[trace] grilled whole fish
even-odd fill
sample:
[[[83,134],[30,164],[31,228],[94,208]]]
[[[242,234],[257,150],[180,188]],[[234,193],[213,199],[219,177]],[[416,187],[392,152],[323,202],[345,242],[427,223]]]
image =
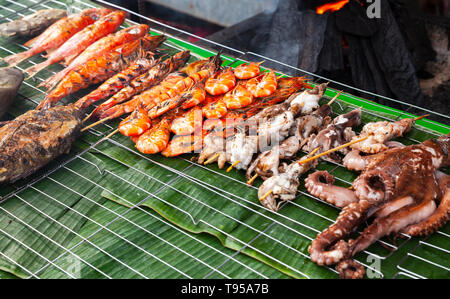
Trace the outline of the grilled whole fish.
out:
[[[0,24],[0,36],[14,37],[17,36],[33,36],[37,35],[41,33],[51,25],[58,20],[62,18],[67,16],[66,10],[56,9],[47,9],[45,10],[40,10],[30,15],[24,16],[23,18],[6,23]]]
[[[26,177],[45,165],[58,156],[64,153],[68,153],[73,142],[80,131],[82,123],[81,118],[81,111],[71,104],[66,106],[57,106],[43,110],[31,110],[23,114],[0,128],[0,183],[13,182],[19,179]]]

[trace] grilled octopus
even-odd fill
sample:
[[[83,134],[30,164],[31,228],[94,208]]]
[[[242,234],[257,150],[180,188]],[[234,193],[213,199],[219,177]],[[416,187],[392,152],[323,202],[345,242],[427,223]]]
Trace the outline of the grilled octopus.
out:
[[[29,175],[44,166],[56,157],[69,151],[73,142],[80,131],[82,123],[81,118],[81,111],[71,104],[66,106],[57,106],[44,110],[31,110],[8,122],[0,128],[0,183],[13,182]]]
[[[394,233],[405,233],[411,236],[420,236],[429,235],[444,225],[450,216],[450,176],[438,171],[439,168],[450,165],[450,133],[435,140],[431,139],[419,144],[401,147],[395,146],[377,154],[363,157],[351,152],[352,157],[343,161],[345,165],[351,165],[353,169],[359,169],[363,171],[353,182],[354,191],[341,187],[333,186],[334,178],[327,171],[319,171],[312,174],[305,180],[305,186],[310,193],[332,204],[343,208],[334,224],[319,234],[308,249],[312,261],[320,265],[331,265],[336,264],[342,278],[361,278],[364,273],[364,267],[350,259],[357,253],[365,249],[381,237]],[[349,234],[371,216],[375,217],[371,225],[365,228],[358,238],[345,241]]]

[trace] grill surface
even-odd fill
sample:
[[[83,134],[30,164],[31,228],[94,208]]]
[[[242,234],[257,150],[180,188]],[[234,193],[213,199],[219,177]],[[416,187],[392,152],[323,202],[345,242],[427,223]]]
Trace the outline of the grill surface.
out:
[[[0,271],[0,278],[8,273],[24,278],[75,277],[127,278],[132,277],[155,278],[319,278],[338,277],[334,268],[318,267],[309,260],[307,247],[312,239],[335,219],[339,210],[307,193],[300,187],[296,201],[285,203],[278,214],[264,208],[257,202],[257,186],[246,186],[243,171],[226,172],[214,166],[204,166],[192,162],[189,156],[168,159],[158,155],[144,155],[136,151],[128,139],[118,134],[107,137],[117,126],[117,121],[93,128],[79,138],[69,155],[61,157],[28,179],[0,187]],[[449,241],[450,227],[448,223],[443,229],[426,238],[382,239],[357,256],[357,261],[366,266],[370,277],[409,278],[449,277]],[[349,94],[342,94],[333,105],[334,113],[341,114],[358,107],[363,106],[363,121],[392,120],[412,116],[411,114],[370,102]],[[33,108],[45,97],[45,91],[35,86],[62,67],[55,65],[22,84],[17,101],[11,110],[11,118]],[[45,8],[66,8],[66,2],[54,0],[47,1],[29,0],[0,0],[0,22],[6,22]],[[170,52],[189,48],[194,56],[191,60],[213,55],[214,51],[185,42],[186,33],[139,15],[148,22],[154,33],[164,33],[171,37],[164,47]],[[415,143],[450,132],[449,127],[429,120],[421,120],[407,137],[398,139],[406,144]],[[223,50],[226,63],[234,66],[244,61],[268,61],[272,64],[281,64],[275,60],[252,53],[246,53],[202,39],[210,48]],[[336,176],[339,184],[349,186],[356,175],[337,163],[321,162],[317,169],[326,169]],[[24,40],[0,40],[0,57],[24,50]],[[74,0],[69,5],[71,11],[76,12],[94,5],[90,2]],[[315,84],[330,81],[292,67],[292,75],[300,72],[313,78]],[[20,70],[44,60],[37,56],[19,65]],[[410,105],[407,111],[414,109],[448,119],[448,116]],[[64,98],[63,103],[72,102],[87,91]],[[336,94],[337,90],[328,90],[322,102],[326,102]],[[355,89],[369,98],[379,96]]]

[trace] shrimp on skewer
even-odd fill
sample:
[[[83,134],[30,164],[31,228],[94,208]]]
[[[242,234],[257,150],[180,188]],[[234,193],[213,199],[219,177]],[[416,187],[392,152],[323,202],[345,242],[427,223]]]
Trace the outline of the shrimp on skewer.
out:
[[[247,81],[246,88],[256,97],[263,97],[271,95],[277,88],[277,79],[275,73],[271,70],[270,72],[263,74],[260,75]]]
[[[65,58],[64,60],[67,67],[61,71],[55,74],[40,84],[38,86],[43,86],[49,89],[53,87],[67,74],[73,69],[78,66],[93,58],[109,51],[125,43],[130,42],[142,37],[149,32],[149,26],[144,24],[142,25],[137,25],[123,29],[113,34],[108,35],[98,40],[85,49],[82,53],[75,58],[74,55]]]
[[[29,77],[33,77],[37,73],[48,66],[64,59],[67,57],[75,57],[80,53],[88,46],[99,39],[113,32],[125,21],[126,13],[122,11],[114,11],[107,15],[102,17],[97,21],[74,35],[61,46],[50,54],[47,60],[31,67],[25,70]]]
[[[122,45],[107,53],[101,56],[94,58],[72,70],[46,97],[39,105],[37,109],[47,108],[66,96],[74,92],[87,87],[92,84],[95,84],[104,81],[119,71],[127,67],[129,63],[141,55],[143,51],[147,51],[155,48],[164,40],[161,38],[157,39],[147,36],[138,40]]]
[[[205,83],[205,89],[209,94],[214,95],[218,95],[227,93],[229,90],[233,89],[236,84],[236,78],[232,70],[232,69],[229,68],[207,79]]]
[[[174,134],[179,135],[188,135],[193,133],[197,130],[202,127],[202,123],[203,119],[202,110],[200,107],[194,107],[185,113],[181,116],[174,119],[171,125],[171,130]]]
[[[173,87],[178,81],[182,80],[185,76],[178,73],[171,73],[158,85],[146,90],[140,94],[137,95],[127,102],[115,105],[107,110],[96,115],[95,116],[100,119],[111,119],[119,117],[124,114],[129,113],[133,111],[137,105],[143,106],[146,110],[150,109],[146,107],[153,107],[156,105],[154,101],[159,95]]]
[[[191,98],[187,100],[182,104],[181,108],[186,109],[188,109],[198,105],[204,102],[206,98],[206,94],[205,89],[203,82],[198,82],[197,84],[193,86],[191,93]]]
[[[171,118],[163,118],[161,121],[145,132],[141,135],[139,137],[136,142],[136,147],[141,153],[148,154],[154,154],[159,152],[165,149],[169,141],[170,135],[170,130]]]
[[[158,97],[155,101],[158,105],[162,105],[163,102],[165,102],[164,106],[173,106],[168,102],[173,98],[177,102],[181,99],[177,96],[182,92],[188,90],[198,82],[202,81],[210,77],[216,73],[222,62],[221,57],[220,59],[220,53],[210,58],[207,64],[205,64],[204,68],[197,72],[183,79],[176,83],[175,87],[168,91],[158,96]],[[155,111],[160,108],[154,107],[153,110]],[[187,100],[187,98],[184,99]]]
[[[253,102],[253,96],[242,84],[238,84],[233,90],[225,94],[223,100],[226,105],[227,109],[236,109],[245,107],[249,105]]]
[[[155,60],[151,57],[147,58],[143,58],[139,59],[132,63],[129,67],[110,78],[101,85],[96,89],[76,102],[75,105],[76,106],[83,109],[89,106],[95,102],[102,100],[114,94],[129,84],[131,80],[145,72],[155,65]]]
[[[128,136],[138,136],[142,134],[146,131],[151,128],[151,121],[147,114],[145,110],[139,107],[137,107],[134,112],[122,121],[119,125],[119,130],[123,135]]]
[[[63,44],[75,34],[105,15],[109,14],[112,10],[105,8],[92,8],[90,9],[84,10],[78,14],[71,15],[56,22],[48,28],[41,34],[25,43],[24,45],[32,48],[27,51],[8,56],[3,60],[11,66],[15,66],[24,60],[35,55],[46,51],[50,51],[57,48]]]
[[[237,79],[250,79],[259,75],[260,73],[260,69],[259,65],[263,62],[256,63],[254,62],[250,62],[250,63],[243,64],[238,66],[234,69],[234,73]]]
[[[132,80],[129,85],[122,89],[112,97],[100,105],[91,113],[91,117],[96,117],[115,105],[123,102],[140,93],[146,89],[151,87],[159,83],[170,73],[184,65],[190,56],[190,51],[184,51],[178,53],[166,60],[158,63],[147,72]]]
[[[222,96],[218,96],[220,97],[216,97],[216,100],[209,103],[202,108],[203,115],[207,118],[210,119],[220,118],[227,114],[227,108]]]

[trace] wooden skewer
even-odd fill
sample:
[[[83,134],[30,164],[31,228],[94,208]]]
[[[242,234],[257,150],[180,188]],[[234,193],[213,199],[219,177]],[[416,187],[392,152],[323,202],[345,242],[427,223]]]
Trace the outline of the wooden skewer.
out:
[[[424,115],[414,118],[414,121],[417,121],[426,117],[430,116],[430,114],[425,114],[427,115]]]
[[[118,132],[119,132],[119,129],[118,128],[116,129],[105,137],[105,139],[108,139]]]
[[[204,165],[210,164],[210,163],[214,162],[214,160],[220,156],[220,153],[216,153],[215,155],[206,161],[205,160]]]
[[[231,166],[227,168],[226,172],[230,172],[233,168],[235,166],[241,162],[238,160],[231,165]]]
[[[267,193],[262,196],[259,200],[262,201],[263,200],[270,195],[273,191],[274,190],[269,190]]]
[[[252,185],[254,181],[258,176],[258,174],[255,174],[252,178],[247,181],[248,186],[249,185]]]
[[[308,152],[308,156],[311,156],[315,154],[320,148],[321,147],[318,147],[316,148],[312,151],[309,153]]]
[[[331,105],[338,97],[343,91],[344,90],[339,91],[327,104],[327,105]]]
[[[336,151],[349,146],[356,143],[366,140],[370,136],[366,136],[359,139],[354,140],[339,146],[321,153],[314,156],[298,162],[299,164],[300,165],[301,165],[316,159],[329,154]]]
[[[80,132],[83,132],[97,125],[113,118],[113,117],[109,116],[111,117],[107,117],[91,124],[83,128],[82,128]]]

